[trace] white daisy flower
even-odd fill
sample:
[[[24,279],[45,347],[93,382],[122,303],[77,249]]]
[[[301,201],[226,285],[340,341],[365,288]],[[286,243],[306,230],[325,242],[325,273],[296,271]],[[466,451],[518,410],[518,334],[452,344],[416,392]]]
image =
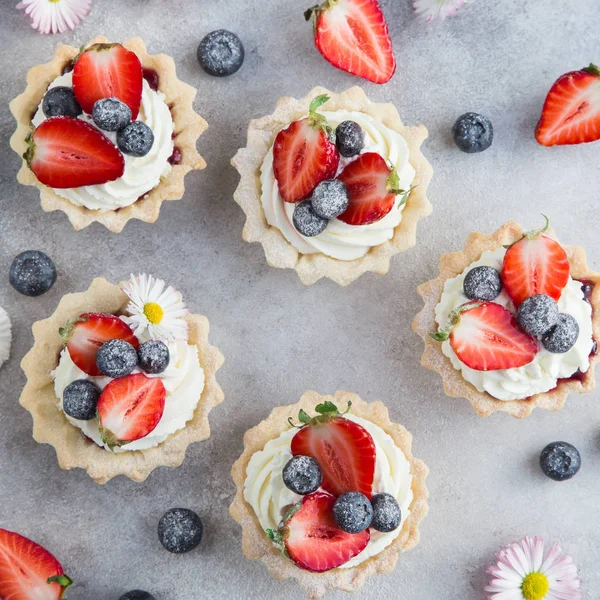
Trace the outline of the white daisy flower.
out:
[[[23,0],[16,5],[17,9],[24,10],[31,20],[33,28],[37,30],[42,34],[57,33],[61,33],[69,29],[73,30],[88,14],[91,8],[92,0]]]
[[[544,557],[544,541],[538,537],[527,537],[519,542],[509,545],[496,554],[497,563],[487,568],[487,573],[493,577],[485,588],[488,600],[580,600],[582,596],[577,569],[570,555],[564,554],[556,541]]]
[[[2,367],[3,363],[9,359],[12,339],[11,328],[11,323],[7,313],[4,309],[0,307],[0,367]]]
[[[413,5],[416,13],[426,20],[427,22],[431,22],[437,19],[443,20],[450,16],[456,16],[458,11],[468,0],[413,0]]]
[[[188,324],[183,318],[188,312],[182,300],[182,295],[171,286],[166,287],[165,282],[150,275],[141,274],[136,277],[131,274],[131,279],[125,286],[123,290],[130,299],[126,309],[129,315],[123,318],[132,328],[137,338],[158,339],[169,341],[180,340],[187,340],[188,334]]]

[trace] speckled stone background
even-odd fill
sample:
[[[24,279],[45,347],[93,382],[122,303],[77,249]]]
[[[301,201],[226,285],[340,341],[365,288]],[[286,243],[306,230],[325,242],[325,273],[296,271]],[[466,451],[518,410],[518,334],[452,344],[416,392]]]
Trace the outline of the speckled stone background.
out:
[[[431,512],[423,524],[421,545],[401,557],[394,574],[371,578],[356,596],[363,599],[481,600],[486,567],[498,547],[528,534],[559,540],[580,566],[585,598],[597,598],[600,587],[599,548],[600,446],[599,392],[571,398],[563,412],[552,414],[539,410],[522,423],[501,414],[480,420],[465,401],[445,398],[439,377],[419,366],[422,343],[409,326],[421,303],[415,287],[436,275],[439,254],[460,248],[470,230],[492,231],[511,218],[533,228],[548,213],[563,242],[585,245],[592,265],[599,269],[600,144],[550,149],[538,147],[532,135],[546,92],[558,75],[600,59],[597,0],[476,0],[444,24],[428,25],[414,18],[408,0],[382,0],[398,61],[398,72],[389,84],[377,87],[334,69],[315,50],[301,12],[311,1],[201,0],[95,0],[90,16],[74,33],[41,37],[14,7],[17,0],[4,0],[0,17],[2,84],[0,88],[0,133],[3,153],[0,165],[0,303],[12,317],[15,338],[10,361],[0,371],[0,526],[28,535],[53,551],[77,583],[68,596],[73,600],[114,600],[134,586],[149,590],[160,600],[303,598],[295,582],[274,582],[262,565],[243,558],[239,529],[226,512],[234,490],[228,471],[242,449],[242,433],[265,417],[275,405],[295,402],[309,387],[328,394],[339,388],[356,391],[366,400],[385,400],[393,417],[415,434],[414,453],[430,465]],[[18,364],[32,343],[31,323],[51,314],[63,294],[86,289],[95,275],[119,281],[133,271],[153,272],[180,288],[191,308],[210,317],[212,341],[227,358],[218,376],[227,400],[211,414],[212,438],[191,448],[180,469],[157,469],[143,485],[119,478],[100,488],[83,471],[61,472],[52,448],[32,441],[30,415],[17,404],[25,380]],[[242,242],[243,214],[231,197],[239,179],[228,161],[244,142],[248,119],[269,113],[281,95],[304,95],[316,83],[338,91],[360,83],[374,100],[393,100],[407,124],[425,123],[431,134],[423,149],[436,170],[429,193],[435,212],[419,226],[417,247],[394,259],[388,276],[368,275],[344,289],[326,280],[305,289],[294,272],[268,268],[261,246]],[[165,204],[155,225],[132,221],[119,236],[95,225],[77,234],[62,213],[43,214],[36,189],[19,186],[15,179],[20,162],[7,143],[14,127],[7,103],[24,88],[27,69],[50,58],[57,43],[80,45],[101,32],[117,41],[140,34],[153,52],[173,55],[181,78],[200,89],[195,106],[211,125],[198,144],[209,168],[189,175],[184,200]],[[221,26],[241,34],[247,53],[244,67],[229,79],[214,79],[202,73],[194,54],[203,35]],[[7,284],[11,258],[25,249],[42,249],[54,259],[60,273],[56,286],[40,299],[21,297]],[[159,544],[155,530],[161,513],[174,506],[192,507],[202,516],[207,532],[200,548],[184,556],[169,555]],[[491,117],[497,135],[491,149],[480,155],[464,155],[453,146],[450,130],[456,117],[473,109]],[[583,468],[573,481],[557,484],[543,477],[536,463],[543,445],[558,438],[570,441],[582,451]]]

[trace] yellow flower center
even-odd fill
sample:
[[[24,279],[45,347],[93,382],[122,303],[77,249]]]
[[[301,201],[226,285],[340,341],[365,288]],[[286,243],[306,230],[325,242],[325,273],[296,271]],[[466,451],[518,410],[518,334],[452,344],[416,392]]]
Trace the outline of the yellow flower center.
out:
[[[143,310],[144,314],[150,323],[157,325],[162,321],[164,315],[164,311],[161,306],[156,303],[151,302],[145,304]]]
[[[534,572],[527,575],[524,579],[521,588],[522,594],[526,600],[543,600],[545,597],[549,589],[549,583],[547,577],[541,573],[537,572]]]
[[[56,3],[60,1],[61,0],[48,0],[51,2]]]

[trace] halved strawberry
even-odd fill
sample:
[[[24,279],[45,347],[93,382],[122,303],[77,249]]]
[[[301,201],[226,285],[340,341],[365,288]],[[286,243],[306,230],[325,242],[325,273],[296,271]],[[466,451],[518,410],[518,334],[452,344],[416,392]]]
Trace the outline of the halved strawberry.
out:
[[[544,294],[549,296],[558,301],[569,279],[570,271],[570,265],[565,251],[558,242],[542,234],[548,229],[549,224],[547,219],[544,229],[528,232],[521,238],[507,249],[503,263],[501,277],[505,289],[517,307],[526,299],[533,295]]]
[[[543,107],[541,117],[536,129],[536,138],[539,143],[546,146],[576,144],[595,141],[600,139],[600,69],[591,63],[589,67],[563,75],[554,83],[547,96]]]
[[[4,600],[60,600],[63,596],[64,590],[73,583],[71,579],[65,575],[62,567],[56,558],[46,550],[34,542],[16,533],[0,529],[0,598]]]
[[[23,156],[31,169],[41,183],[57,189],[72,188],[105,183],[119,178],[124,172],[124,159],[122,154],[110,140],[98,130],[79,119],[61,116],[46,119],[27,137],[28,149]]]
[[[324,58],[335,67],[373,82],[381,84],[390,80],[396,70],[396,61],[385,18],[377,0],[327,0],[320,6],[316,6],[304,12],[306,20],[314,19],[314,27],[315,45]]]
[[[316,492],[306,496],[289,511],[278,531],[268,530],[267,533],[272,540],[285,548],[291,560],[303,569],[314,572],[325,572],[344,564],[362,551],[370,542],[370,533],[368,529],[356,534],[347,533],[338,528],[333,517],[333,509],[336,499],[333,495],[323,492]]]
[[[103,376],[96,364],[96,355],[99,348],[106,342],[113,339],[121,339],[127,341],[137,349],[139,345],[139,341],[129,326],[116,316],[99,313],[85,313],[59,330],[60,334],[72,360],[79,369],[91,376]]]
[[[472,301],[457,308],[450,316],[450,328],[430,335],[438,341],[450,340],[450,344],[459,359],[467,366],[475,370],[484,371],[507,369],[524,366],[532,361],[538,352],[538,347],[533,338],[520,330],[511,312],[499,304],[491,302]]]
[[[291,444],[292,455],[310,456],[318,462],[322,473],[322,488],[336,496],[352,491],[361,493],[371,499],[375,469],[376,451],[374,442],[368,431],[360,425],[343,417],[333,403],[326,402],[315,407],[318,416],[311,418],[302,410],[298,418],[306,425],[294,435]]]
[[[279,132],[275,139],[273,149],[273,163],[274,175],[278,183],[279,191],[283,199],[287,202],[297,202],[310,195],[321,181],[335,177],[339,162],[339,154],[335,144],[330,139],[331,130],[325,118],[315,111],[330,98],[326,95],[322,95],[315,98],[310,104],[308,117],[292,123],[285,129]]]
[[[85,113],[91,114],[95,102],[100,99],[116,97],[129,106],[132,112],[132,120],[137,118],[141,101],[143,85],[143,72],[141,63],[136,54],[124,48],[121,44],[99,43],[91,46],[85,50],[77,57],[73,72],[73,90],[78,101]]]
[[[399,178],[395,169],[391,169],[381,155],[371,152],[366,152],[347,165],[337,178],[347,186],[349,198],[349,205],[345,212],[340,215],[338,219],[350,225],[363,225],[378,221],[387,215],[394,206],[397,194],[406,192],[399,188]]]
[[[98,401],[97,408],[100,423],[102,439],[110,447],[121,446],[144,437],[154,430],[162,417],[164,410],[166,391],[160,378],[150,378],[141,373],[137,373],[113,380],[103,390]]]

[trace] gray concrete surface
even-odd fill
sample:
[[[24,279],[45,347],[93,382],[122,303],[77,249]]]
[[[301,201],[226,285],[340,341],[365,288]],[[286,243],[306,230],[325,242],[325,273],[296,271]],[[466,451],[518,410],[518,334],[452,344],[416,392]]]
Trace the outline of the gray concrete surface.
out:
[[[597,0],[503,0],[475,0],[456,18],[431,27],[414,19],[408,0],[383,0],[398,60],[398,72],[387,86],[363,85],[374,100],[393,100],[407,123],[426,123],[431,134],[423,149],[436,170],[429,193],[435,213],[420,225],[418,247],[394,260],[388,276],[366,275],[345,290],[326,280],[304,289],[294,272],[268,268],[261,247],[241,241],[242,212],[231,199],[238,180],[229,159],[244,142],[248,119],[270,112],[279,95],[303,95],[316,83],[338,91],[362,82],[329,66],[312,47],[310,27],[301,18],[306,2],[235,0],[96,0],[89,18],[75,32],[45,38],[34,32],[12,1],[5,0],[0,17],[1,44],[0,131],[3,153],[0,169],[0,301],[12,317],[15,338],[11,360],[0,372],[0,525],[34,538],[54,552],[77,583],[68,597],[73,600],[115,600],[133,586],[148,589],[160,600],[303,598],[295,582],[273,582],[262,565],[243,558],[239,530],[226,511],[234,492],[228,471],[242,449],[241,435],[278,404],[295,402],[305,389],[357,391],[365,400],[384,399],[395,418],[415,434],[414,452],[430,466],[431,507],[418,548],[402,556],[393,574],[371,578],[356,596],[368,600],[475,600],[483,597],[484,569],[499,546],[528,534],[559,540],[579,564],[586,598],[597,598],[600,587],[598,506],[600,457],[599,392],[572,398],[558,415],[539,410],[522,423],[500,414],[481,421],[466,401],[446,399],[438,376],[419,367],[422,341],[410,331],[410,321],[422,305],[414,288],[436,274],[439,254],[459,248],[470,230],[492,231],[511,218],[533,227],[540,223],[540,211],[550,216],[563,242],[585,245],[592,265],[599,269],[600,144],[546,150],[535,143],[532,133],[547,89],[558,75],[600,59]],[[213,437],[190,448],[184,465],[177,470],[159,469],[142,485],[120,478],[100,488],[83,471],[61,472],[52,449],[32,441],[30,415],[17,404],[25,380],[18,364],[32,343],[31,323],[52,313],[62,294],[87,288],[94,275],[119,280],[133,271],[148,271],[169,280],[183,292],[190,307],[211,318],[211,340],[227,357],[218,377],[227,400],[211,414]],[[166,52],[175,58],[181,78],[198,87],[197,108],[211,125],[198,144],[209,168],[188,176],[185,200],[165,205],[156,225],[132,222],[116,236],[95,225],[77,234],[62,213],[43,214],[36,189],[18,186],[15,177],[20,162],[7,143],[14,127],[7,102],[23,90],[27,68],[48,60],[59,42],[81,44],[100,32],[115,40],[142,35],[152,52]],[[196,45],[206,33],[221,26],[240,33],[248,53],[243,68],[230,79],[213,79],[203,73],[195,60]],[[30,247],[43,250],[55,259],[60,275],[54,289],[39,299],[23,298],[8,286],[8,269],[13,256]],[[172,506],[192,507],[203,516],[207,532],[200,549],[184,556],[171,556],[160,547],[155,531],[160,514]],[[453,145],[449,131],[457,116],[472,109],[492,118],[497,136],[491,149],[481,155],[463,155]],[[584,467],[574,480],[560,485],[544,478],[535,464],[542,446],[562,438],[580,447]]]

